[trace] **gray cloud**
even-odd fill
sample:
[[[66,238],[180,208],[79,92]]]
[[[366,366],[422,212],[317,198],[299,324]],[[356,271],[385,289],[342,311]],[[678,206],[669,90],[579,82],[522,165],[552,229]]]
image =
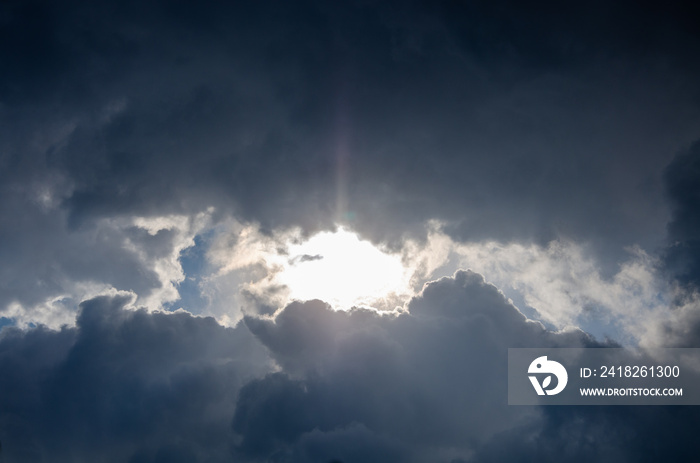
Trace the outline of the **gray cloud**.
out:
[[[541,427],[535,432],[528,426],[516,427],[498,436],[479,449],[471,461],[477,462],[557,460],[576,462],[592,461],[651,462],[666,458],[677,461],[681,461],[694,458],[692,430],[697,426],[699,417],[696,411],[688,407],[617,407],[613,409],[605,407],[545,407]]]
[[[678,154],[665,170],[665,186],[672,210],[672,219],[668,225],[668,242],[662,253],[662,270],[670,279],[681,286],[673,303],[675,312],[679,314],[676,323],[667,325],[666,330],[669,344],[687,347],[694,347],[700,344],[700,305],[697,296],[700,285],[700,187],[700,142],[696,141],[693,145]]]
[[[16,461],[120,461],[143,462],[178,461],[344,461],[449,462],[551,459],[557,456],[564,461],[653,461],[667,454],[681,459],[693,452],[691,433],[699,418],[692,408],[642,407],[515,407],[507,405],[507,347],[603,346],[581,331],[551,332],[520,314],[494,286],[487,284],[479,274],[465,271],[431,283],[409,305],[411,312],[384,316],[365,310],[334,312],[321,300],[290,304],[272,320],[249,317],[235,329],[221,327],[215,320],[182,313],[150,313],[123,309],[130,301],[124,297],[101,297],[83,303],[76,327],[60,330],[4,330],[0,343],[1,385],[4,391],[0,399],[0,437],[6,459]]]
[[[319,301],[291,304],[271,322],[248,317],[245,322],[270,351],[284,371],[251,382],[242,389],[233,423],[234,430],[244,436],[239,450],[254,457],[276,461],[416,461],[473,462],[500,461],[654,461],[668,454],[682,461],[695,451],[689,434],[700,418],[691,407],[548,407],[508,407],[505,381],[508,347],[543,347],[602,346],[580,331],[554,333],[524,318],[497,289],[472,272],[459,272],[453,277],[430,283],[419,297],[412,300],[409,314],[383,318],[369,311],[331,312]]]
[[[95,241],[91,233],[101,220],[142,216],[194,215],[215,206],[214,223],[230,218],[261,223],[264,231],[299,225],[308,233],[343,221],[367,237],[399,247],[406,235],[423,236],[427,219],[440,219],[451,237],[463,241],[499,240],[545,243],[559,236],[587,243],[610,275],[627,256],[623,247],[636,244],[653,251],[664,244],[669,209],[663,193],[662,171],[678,150],[697,139],[697,66],[693,65],[700,43],[686,7],[593,4],[535,8],[509,4],[502,9],[485,2],[449,5],[415,2],[403,7],[355,2],[262,2],[255,5],[184,5],[99,2],[87,10],[69,3],[60,9],[42,1],[31,4],[7,3],[2,6],[3,35],[0,57],[10,70],[0,78],[0,216],[4,246],[0,303],[33,305],[70,292],[71,284],[91,276],[97,283],[144,295],[166,284],[116,238]]]
[[[667,334],[668,345],[697,345],[698,319],[692,292],[698,276],[697,195],[699,41],[696,8],[677,2],[649,5],[625,1],[562,5],[503,2],[268,2],[244,3],[96,2],[92,4],[9,1],[0,5],[0,279],[0,315],[57,328],[4,329],[0,337],[0,438],[7,461],[317,461],[398,461],[593,460],[638,461],[689,456],[698,414],[690,410],[511,409],[504,404],[505,383],[481,378],[502,378],[506,347],[597,345],[582,331],[553,333],[526,319],[495,289],[472,272],[434,282],[408,306],[410,313],[381,317],[370,311],[332,312],[319,300],[259,308],[275,319],[247,317],[244,325],[226,329],[212,319],[124,309],[129,303],[154,309],[173,302],[182,273],[179,256],[198,233],[237,223],[258,223],[263,234],[299,225],[308,234],[343,223],[364,236],[400,249],[406,237],[424,237],[427,220],[438,219],[455,242],[494,241],[545,244],[558,237],[582,244],[604,275],[613,276],[633,243],[664,258],[663,269],[685,288]],[[183,297],[185,309],[198,313],[202,299]],[[250,292],[236,296],[264,305],[266,295]]]
[[[0,400],[0,436],[7,461],[212,461],[228,460],[233,439],[228,426],[239,388],[251,377],[266,371],[266,356],[246,330],[224,328],[210,318],[196,318],[184,313],[154,314],[122,309],[130,301],[123,297],[101,297],[82,303],[76,327],[55,331],[39,329],[24,333],[16,330],[4,331],[0,342],[3,390]],[[172,459],[175,453],[185,460]]]
[[[700,186],[700,142],[695,142],[690,148],[678,154],[665,171],[666,190],[672,205],[673,217],[668,226],[670,246],[666,252],[666,264],[675,277],[683,283],[697,287],[700,277]]]
[[[7,32],[16,42],[3,52],[14,71],[3,78],[7,176],[57,172],[69,180],[60,203],[74,223],[115,214],[159,215],[197,211],[212,205],[273,227],[295,224],[313,230],[353,216],[354,226],[376,239],[391,239],[433,217],[450,222],[453,235],[466,240],[488,238],[548,240],[560,233],[590,240],[612,250],[636,242],[653,243],[666,218],[658,173],[678,148],[699,135],[690,126],[696,69],[687,61],[700,42],[682,14],[616,4],[601,17],[599,4],[538,12],[514,4],[502,11],[484,3],[458,6],[414,4],[404,12],[392,6],[350,2],[332,6],[306,2],[270,2],[254,6],[210,5],[194,9],[154,4],[144,10],[128,3],[95,5],[90,12],[69,8],[59,11],[39,3],[31,13],[20,6],[6,7]],[[62,137],[28,153],[29,141],[39,133],[56,132],[67,120],[72,124]],[[637,26],[653,19],[658,27],[645,28],[643,47]],[[23,55],[41,48],[42,59],[29,61]]]
[[[357,433],[374,435],[369,444],[391,455],[388,461],[450,461],[448,449],[457,457],[468,458],[475,449],[516,422],[525,422],[537,426],[540,414],[534,410],[507,406],[506,375],[507,347],[560,346],[594,346],[599,345],[583,332],[554,333],[547,331],[538,323],[527,321],[496,288],[485,283],[482,277],[470,272],[458,272],[454,278],[445,278],[428,285],[421,296],[409,304],[410,315],[381,316],[369,311],[333,312],[321,301],[291,304],[272,321],[248,317],[245,323],[267,347],[284,371],[250,383],[243,388],[233,423],[234,429],[243,436],[241,451],[262,458],[290,454],[289,461],[306,461],[306,446],[313,442],[328,451],[315,458],[355,461],[349,443],[340,443]]]

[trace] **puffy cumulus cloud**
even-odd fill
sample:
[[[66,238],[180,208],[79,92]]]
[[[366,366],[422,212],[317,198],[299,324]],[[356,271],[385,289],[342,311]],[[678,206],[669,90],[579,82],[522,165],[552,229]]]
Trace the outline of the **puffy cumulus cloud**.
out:
[[[597,261],[591,258],[584,247],[571,242],[554,241],[543,247],[531,245],[489,243],[459,247],[462,261],[489,276],[499,286],[511,288],[521,294],[526,305],[535,308],[539,317],[556,326],[576,325],[596,330],[600,335],[602,326],[610,329],[607,335],[628,342],[638,342],[647,338],[651,327],[657,325],[667,316],[675,288],[664,280],[657,270],[655,260],[640,249],[631,249],[628,260],[620,264],[618,271],[612,275],[606,276]]]
[[[615,269],[607,269],[603,259],[597,258],[588,245],[570,240],[558,239],[542,245],[533,243],[503,242],[489,240],[463,243],[455,241],[442,230],[443,224],[435,222],[427,227],[426,239],[422,241],[407,240],[401,251],[404,264],[413,270],[414,288],[431,279],[450,274],[460,268],[471,268],[504,291],[520,309],[531,317],[556,328],[577,326],[600,337],[609,337],[625,344],[640,344],[648,347],[676,344],[670,340],[682,327],[683,313],[689,311],[697,304],[696,299],[669,277],[663,266],[663,259],[636,246],[628,248],[626,258],[620,260]]]
[[[298,233],[288,230],[265,234],[256,223],[243,223],[237,220],[228,220],[215,227],[203,250],[205,269],[197,288],[206,301],[206,312],[214,316],[226,324],[236,324],[246,312],[266,314],[270,315],[288,302],[289,288],[279,283],[276,277],[289,263],[288,246],[293,242],[301,238]]]
[[[76,326],[53,330],[42,327],[30,330],[5,329],[0,338],[0,388],[0,439],[4,456],[8,461],[45,462],[150,462],[173,461],[204,462],[348,462],[365,461],[450,463],[559,458],[565,461],[652,461],[666,455],[682,458],[692,450],[691,431],[700,418],[693,408],[637,407],[628,408],[518,407],[507,406],[507,348],[512,347],[604,347],[581,330],[551,331],[523,316],[498,289],[471,271],[459,271],[454,276],[432,281],[408,305],[409,312],[382,313],[364,309],[335,311],[322,301],[293,302],[273,317],[248,316],[234,328],[226,328],[212,318],[197,317],[182,311],[167,313],[126,309],[133,304],[133,296],[98,297],[82,303]]]
[[[233,423],[234,430],[243,437],[238,450],[251,457],[281,461],[354,461],[366,452],[374,453],[373,462],[382,455],[390,461],[450,461],[471,456],[480,445],[517,424],[537,427],[541,416],[538,410],[507,406],[507,347],[593,346],[600,345],[582,331],[550,332],[538,323],[527,320],[495,287],[486,283],[479,274],[462,271],[427,285],[420,296],[411,300],[407,312],[382,315],[369,310],[333,311],[321,301],[290,304],[272,320],[247,317],[245,323],[271,353],[282,371],[251,382],[242,389]]]
[[[0,266],[0,315],[14,320],[18,325],[41,324],[56,328],[64,324],[73,324],[79,303],[101,294],[115,294],[123,290],[137,296],[136,303],[152,310],[158,309],[179,299],[178,284],[185,279],[180,260],[181,252],[194,244],[193,239],[208,221],[211,210],[191,216],[118,217],[101,219],[74,228],[67,224],[65,211],[59,210],[43,211],[30,206],[18,220],[9,222],[0,232],[0,238],[4,239],[3,254],[4,265]]]
[[[695,449],[692,431],[700,422],[700,414],[692,407],[508,407],[505,381],[508,347],[543,347],[602,346],[580,330],[549,332],[541,324],[526,319],[498,290],[472,271],[458,271],[454,276],[429,283],[409,305],[409,313],[385,315],[358,309],[348,312],[333,312],[321,301],[291,304],[272,321],[249,317],[245,321],[278,363],[282,371],[252,381],[242,388],[232,427],[242,438],[237,450],[255,460],[302,462],[322,461],[471,462],[512,461],[656,461],[663,458],[692,459]]]
[[[6,328],[0,340],[0,355],[2,394],[0,398],[0,436],[4,458],[10,461],[37,462],[83,462],[230,461],[230,448],[235,442],[230,426],[239,389],[249,379],[269,370],[266,354],[245,327],[225,328],[211,318],[200,318],[184,313],[149,313],[144,310],[124,310],[131,301],[127,296],[106,297],[102,296],[82,303],[76,326],[55,331],[42,328],[26,331]]]

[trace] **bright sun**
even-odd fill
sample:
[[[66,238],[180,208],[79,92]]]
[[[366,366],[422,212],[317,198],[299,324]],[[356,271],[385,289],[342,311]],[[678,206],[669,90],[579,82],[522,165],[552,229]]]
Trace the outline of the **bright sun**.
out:
[[[400,256],[385,253],[367,241],[360,240],[356,234],[341,228],[336,232],[322,232],[299,244],[292,244],[288,246],[289,258],[278,278],[280,282],[289,288],[291,299],[301,300],[320,299],[330,303],[334,308],[348,309],[354,306],[364,306],[375,307],[393,296],[408,293],[410,276],[402,264]]]

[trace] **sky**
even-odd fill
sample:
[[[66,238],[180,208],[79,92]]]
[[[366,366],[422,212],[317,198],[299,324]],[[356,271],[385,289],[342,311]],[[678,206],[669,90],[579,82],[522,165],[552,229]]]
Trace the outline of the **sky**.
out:
[[[446,0],[397,2],[376,0],[216,2],[114,1],[62,2],[8,0],[0,3],[0,453],[6,462],[278,462],[283,463],[561,461],[689,461],[696,450],[699,407],[511,406],[507,405],[507,349],[521,347],[700,347],[700,10],[687,2],[591,1],[584,3]]]

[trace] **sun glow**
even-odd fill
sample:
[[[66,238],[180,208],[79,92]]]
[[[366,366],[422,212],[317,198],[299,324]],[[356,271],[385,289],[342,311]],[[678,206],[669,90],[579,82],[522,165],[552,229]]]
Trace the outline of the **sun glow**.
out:
[[[336,308],[348,309],[354,306],[366,306],[371,307],[386,306],[390,299],[408,292],[410,275],[402,264],[400,256],[383,252],[369,242],[360,240],[356,234],[341,228],[336,232],[320,232],[304,242],[288,245],[288,260],[283,269],[278,275],[278,281],[289,288],[290,298],[298,300],[319,299],[326,301]]]

